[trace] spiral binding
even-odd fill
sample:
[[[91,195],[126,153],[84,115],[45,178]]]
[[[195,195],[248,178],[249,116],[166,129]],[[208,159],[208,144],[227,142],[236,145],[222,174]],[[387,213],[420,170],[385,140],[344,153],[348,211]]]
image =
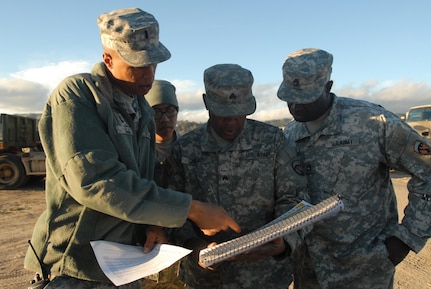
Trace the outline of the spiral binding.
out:
[[[336,213],[342,209],[344,205],[343,202],[339,196],[332,196],[315,205],[308,207],[292,216],[288,212],[257,230],[245,235],[219,244],[213,247],[201,250],[199,254],[199,261],[207,267],[220,262],[241,253],[252,249],[280,237],[296,231],[302,228],[332,215]]]

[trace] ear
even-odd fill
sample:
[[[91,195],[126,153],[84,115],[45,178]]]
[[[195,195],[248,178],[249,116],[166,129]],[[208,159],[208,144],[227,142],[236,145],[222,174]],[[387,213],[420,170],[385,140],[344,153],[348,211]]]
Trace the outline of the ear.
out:
[[[331,90],[333,83],[333,81],[331,80],[327,82],[325,89],[328,94]]]
[[[105,51],[102,55],[103,61],[108,68],[110,69],[114,66],[113,65],[112,55]]]
[[[209,111],[209,109],[207,105],[207,102],[206,97],[207,97],[205,93],[203,93],[202,97],[203,95],[203,101],[206,109]]]

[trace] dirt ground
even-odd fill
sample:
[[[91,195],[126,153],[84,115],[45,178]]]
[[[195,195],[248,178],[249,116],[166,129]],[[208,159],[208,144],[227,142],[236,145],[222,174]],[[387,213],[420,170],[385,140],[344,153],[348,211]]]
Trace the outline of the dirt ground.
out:
[[[12,289],[27,288],[29,282],[33,277],[33,273],[25,270],[23,267],[23,261],[25,253],[28,247],[28,241],[31,236],[33,227],[39,215],[45,208],[43,181],[40,179],[32,179],[27,186],[19,190],[0,190],[0,255],[3,256],[0,260],[0,288],[5,289]],[[431,288],[431,242],[430,240],[420,253],[416,254],[411,252],[403,262],[396,268],[395,289],[427,289]],[[401,212],[407,201],[405,186],[408,179],[405,175],[394,174],[392,179],[396,188],[399,205]]]

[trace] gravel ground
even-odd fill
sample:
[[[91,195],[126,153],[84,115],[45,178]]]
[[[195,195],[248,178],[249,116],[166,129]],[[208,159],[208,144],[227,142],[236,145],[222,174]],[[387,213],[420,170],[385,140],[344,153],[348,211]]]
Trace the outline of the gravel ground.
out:
[[[32,179],[27,186],[19,190],[0,190],[0,253],[3,257],[0,262],[0,288],[7,289],[27,288],[30,281],[33,277],[33,273],[25,270],[23,267],[23,259],[28,246],[28,241],[31,237],[33,227],[38,217],[45,208],[43,181],[39,179]],[[397,268],[394,289],[427,289],[431,288],[431,242],[430,240],[420,253],[416,254],[411,252],[407,257]],[[407,202],[406,184],[409,179],[405,175],[394,173],[392,178],[398,198],[400,213]]]

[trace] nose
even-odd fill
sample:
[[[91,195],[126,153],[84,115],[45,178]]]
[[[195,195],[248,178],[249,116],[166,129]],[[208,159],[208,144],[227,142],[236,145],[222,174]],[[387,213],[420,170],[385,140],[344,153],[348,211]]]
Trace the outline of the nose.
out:
[[[299,111],[303,110],[304,106],[302,104],[288,103],[288,108],[293,111]]]
[[[155,66],[153,65],[150,65],[142,67],[138,68],[141,70],[141,75],[147,78],[154,78],[155,74]]]
[[[159,121],[163,121],[165,122],[170,121],[170,118],[168,117],[166,112],[163,112],[161,117],[160,117]]]
[[[223,120],[224,124],[230,126],[236,125],[238,121],[239,118],[237,117],[224,117]]]

